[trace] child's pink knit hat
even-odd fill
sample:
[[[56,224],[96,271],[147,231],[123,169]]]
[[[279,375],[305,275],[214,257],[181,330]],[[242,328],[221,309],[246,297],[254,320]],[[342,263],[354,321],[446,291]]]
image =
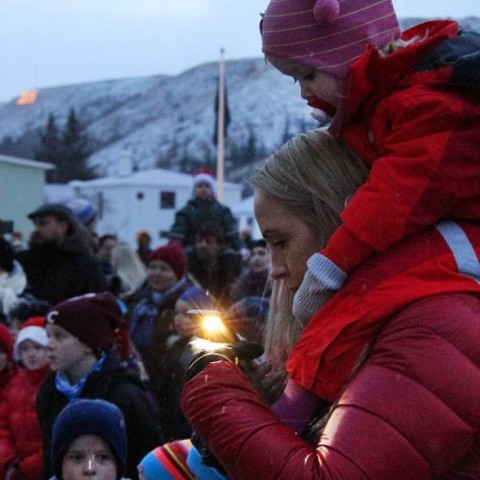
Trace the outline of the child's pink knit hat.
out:
[[[391,0],[271,0],[261,21],[262,49],[265,54],[297,61],[302,64],[316,68],[342,79],[347,77],[351,63],[363,53],[368,44],[381,46],[400,36],[400,27]]]

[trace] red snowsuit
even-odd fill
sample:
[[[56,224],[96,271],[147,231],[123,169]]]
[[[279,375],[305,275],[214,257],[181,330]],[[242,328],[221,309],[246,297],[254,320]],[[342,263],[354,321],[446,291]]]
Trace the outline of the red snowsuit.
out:
[[[43,369],[31,371],[19,368],[7,387],[3,400],[0,404],[0,480],[4,480],[6,469],[14,459],[22,476],[26,480],[37,480],[42,478],[43,462],[42,438],[36,411],[35,400],[38,391],[49,371],[48,363]]]
[[[351,66],[344,117],[339,133],[372,168],[365,184],[360,187],[341,215],[343,225],[339,227],[322,253],[347,274],[374,252],[383,252],[396,242],[413,234],[443,218],[454,219],[480,219],[480,90],[477,81],[469,85],[468,74],[460,82],[471,86],[452,87],[457,83],[457,72],[453,73],[452,59],[471,52],[472,45],[466,47],[457,36],[457,23],[450,21],[435,21],[416,26],[404,32],[402,38],[423,37],[428,33],[426,38],[386,56],[381,56],[375,47],[371,47]],[[479,43],[475,48],[480,49],[480,37],[473,40]]]

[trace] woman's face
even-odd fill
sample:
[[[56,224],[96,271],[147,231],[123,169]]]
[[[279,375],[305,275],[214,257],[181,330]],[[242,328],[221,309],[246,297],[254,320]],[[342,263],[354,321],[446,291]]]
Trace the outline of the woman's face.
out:
[[[175,284],[178,280],[175,272],[170,265],[162,260],[157,259],[149,262],[147,270],[147,279],[148,285],[152,290],[161,292],[169,288]]]
[[[254,202],[255,215],[263,236],[269,246],[271,258],[271,277],[275,280],[283,279],[287,287],[294,293],[300,285],[307,268],[306,265],[308,258],[320,249],[318,236],[308,224],[296,214],[283,206],[277,201],[260,191],[256,191]]]
[[[317,101],[326,102],[334,107],[338,107],[339,101],[339,85],[337,79],[333,76],[312,67],[303,65],[295,61],[291,60],[268,56],[266,60],[282,73],[292,78],[300,84],[301,97],[307,101],[308,105],[314,108],[322,108],[323,106]]]
[[[88,434],[76,438],[69,446],[63,458],[62,465],[62,480],[81,480],[85,479],[94,480],[116,480],[117,476],[117,468],[114,455],[106,442],[101,438],[95,435]]]

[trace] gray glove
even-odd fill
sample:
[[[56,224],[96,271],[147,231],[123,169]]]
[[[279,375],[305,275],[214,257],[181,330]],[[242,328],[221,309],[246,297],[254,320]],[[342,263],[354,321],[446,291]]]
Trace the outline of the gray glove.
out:
[[[293,306],[293,314],[303,325],[307,324],[315,313],[325,304],[334,293],[342,287],[347,278],[347,274],[325,256],[316,252],[307,262],[307,271],[301,284],[294,297]]]

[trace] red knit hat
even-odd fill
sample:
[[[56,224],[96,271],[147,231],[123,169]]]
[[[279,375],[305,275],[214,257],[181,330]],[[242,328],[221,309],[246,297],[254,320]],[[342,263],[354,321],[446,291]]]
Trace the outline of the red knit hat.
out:
[[[294,60],[300,63],[323,71],[341,79],[346,79],[350,66],[365,50],[368,44],[381,46],[400,36],[400,27],[391,0],[271,0],[261,21],[262,51],[267,55]]]
[[[178,279],[182,278],[185,274],[186,270],[186,257],[183,249],[178,242],[172,242],[164,246],[160,247],[155,250],[151,252],[148,258],[148,263],[154,260],[161,260],[165,262],[170,265],[175,272]]]
[[[72,298],[62,302],[51,308],[47,314],[46,321],[47,325],[56,325],[62,327],[92,349],[97,356],[112,347],[115,332],[122,320],[122,316],[120,308],[114,296],[109,293],[92,294],[94,293]]]

